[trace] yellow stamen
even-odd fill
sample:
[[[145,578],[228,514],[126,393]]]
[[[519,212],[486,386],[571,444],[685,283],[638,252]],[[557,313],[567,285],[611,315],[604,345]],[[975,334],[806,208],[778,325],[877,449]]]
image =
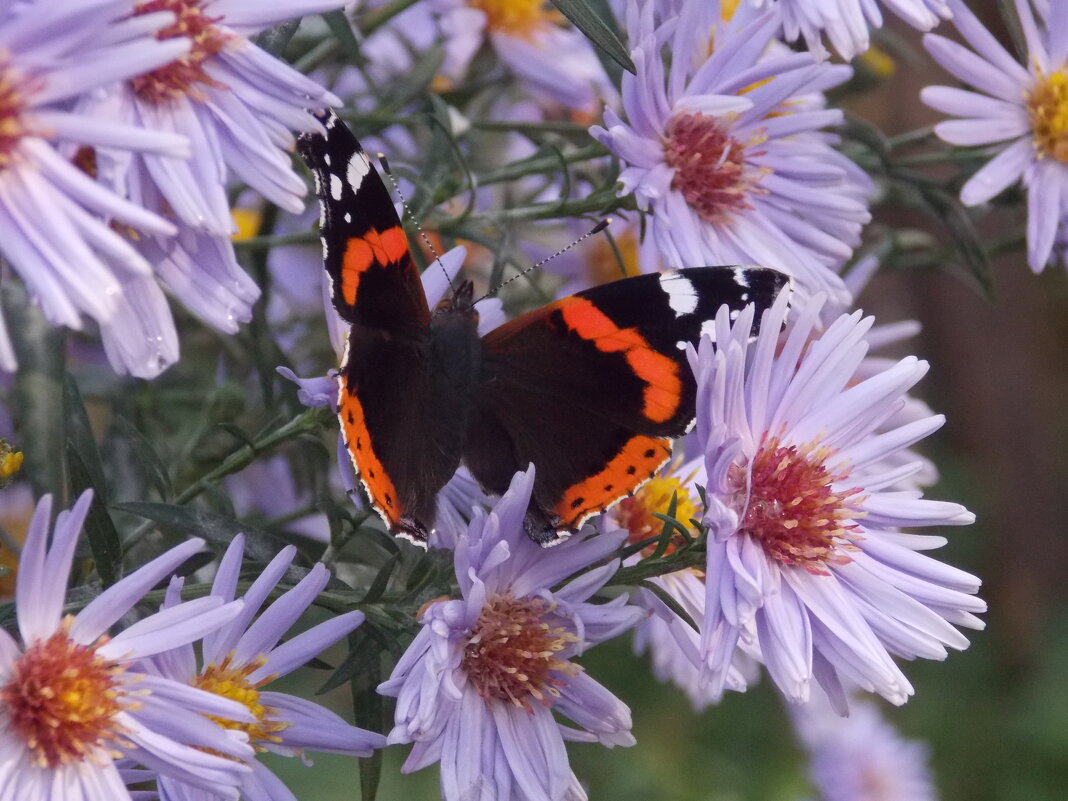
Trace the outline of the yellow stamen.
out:
[[[1040,157],[1050,156],[1061,163],[1068,164],[1068,67],[1047,75],[1037,72],[1035,84],[1027,95],[1027,107],[1032,127],[1034,145]]]

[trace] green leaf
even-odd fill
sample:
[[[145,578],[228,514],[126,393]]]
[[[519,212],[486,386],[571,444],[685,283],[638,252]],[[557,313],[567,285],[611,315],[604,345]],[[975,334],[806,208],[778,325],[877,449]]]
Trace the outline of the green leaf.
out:
[[[91,471],[87,466],[82,453],[78,451],[72,441],[67,441],[67,457],[69,477],[73,496],[78,496],[87,489],[93,489],[94,493],[84,527],[84,531],[92,553],[97,573],[104,587],[114,584],[122,575],[122,548],[118,532],[107,510],[105,493],[101,487],[95,484]]]
[[[330,30],[339,43],[342,55],[345,61],[353,61],[361,57],[361,49],[349,20],[341,9],[321,14]]]
[[[120,415],[116,415],[114,422],[130,446],[136,460],[163,500],[168,500],[173,494],[173,489],[167,469],[162,460],[142,433],[128,420]]]
[[[402,553],[398,552],[391,555],[382,566],[364,596],[360,599],[359,603],[363,604],[374,603],[381,599],[387,589],[389,581],[400,559]]]
[[[232,517],[192,507],[164,503],[142,502],[116,503],[112,508],[148,519],[185,537],[199,536],[220,548],[226,548],[237,534],[244,533],[246,538],[245,553],[246,557],[256,562],[266,563],[288,544],[281,538],[268,533]]]
[[[274,56],[281,57],[300,25],[300,18],[280,24],[257,35],[254,40],[255,44],[262,49]]]
[[[93,488],[102,502],[107,503],[106,480],[100,454],[91,427],[86,409],[76,383],[72,376],[68,373],[64,375],[63,396],[63,407],[67,450],[72,450],[80,457],[82,466],[88,473],[88,485]]]
[[[636,68],[627,50],[606,20],[603,9],[600,15],[594,8],[590,0],[552,0],[553,4],[600,50],[626,71],[636,75]]]
[[[365,667],[352,677],[350,684],[353,700],[354,719],[357,726],[374,731],[381,731],[384,726],[384,704],[383,697],[377,693],[377,687],[382,680],[381,660],[377,649],[367,648],[366,635],[363,631],[349,636],[349,641],[354,650],[371,650],[376,658],[368,662]],[[382,759],[383,749],[376,749],[370,757],[360,758],[359,762],[361,801],[375,801],[382,771]],[[359,648],[362,642],[365,648]]]

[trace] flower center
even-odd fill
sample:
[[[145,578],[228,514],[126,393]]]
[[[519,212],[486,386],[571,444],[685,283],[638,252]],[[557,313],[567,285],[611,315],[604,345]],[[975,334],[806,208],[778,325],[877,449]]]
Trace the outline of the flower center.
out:
[[[1068,67],[1045,76],[1040,75],[1027,97],[1027,107],[1032,127],[1034,145],[1042,157],[1048,155],[1060,162],[1068,165]]]
[[[468,0],[468,6],[482,11],[486,14],[488,30],[522,38],[528,38],[549,25],[556,25],[563,21],[563,16],[543,0]]]
[[[76,644],[68,636],[70,619],[48,639],[35,642],[14,662],[11,679],[0,691],[0,708],[6,709],[10,728],[25,743],[38,767],[52,769],[64,764],[82,761],[94,751],[109,744],[125,744],[120,738],[125,730],[113,720],[121,708],[118,699],[118,678],[124,668],[97,655],[95,647]]]
[[[196,85],[201,84],[216,88],[225,87],[210,77],[203,68],[203,63],[220,52],[231,38],[229,34],[215,26],[223,17],[209,17],[202,8],[204,0],[151,0],[135,5],[135,15],[164,11],[171,11],[176,17],[175,23],[155,34],[160,40],[182,36],[191,39],[192,49],[188,54],[144,75],[132,79],[133,89],[141,99],[159,104],[187,95],[195,100],[204,100],[204,95]]]
[[[834,454],[830,448],[814,444],[783,446],[777,438],[769,438],[763,443],[753,461],[749,489],[749,500],[739,529],[756,539],[768,555],[786,565],[803,568],[812,574],[827,575],[825,564],[845,564],[852,560],[844,553],[859,536],[860,527],[852,521],[862,513],[854,508],[860,489],[837,490],[833,485],[848,478],[847,470],[827,467],[826,461]],[[744,493],[744,480],[739,469],[736,479]]]
[[[676,497],[675,519],[686,526],[691,519],[698,517],[697,509],[688,486],[689,480],[683,481],[669,471],[648,481],[631,496],[624,498],[612,512],[618,524],[629,532],[628,543],[640,542],[663,531],[664,523],[656,514],[668,514],[672,498]],[[675,550],[676,544],[669,544],[666,554]],[[651,545],[647,550],[652,551],[657,546]]]
[[[665,161],[675,172],[672,185],[704,221],[712,223],[720,223],[733,213],[752,208],[745,197],[762,175],[747,169],[745,164],[746,146],[732,138],[721,119],[700,113],[684,113],[675,116],[669,124],[664,144]]]
[[[540,598],[515,598],[507,594],[490,598],[472,629],[464,649],[463,667],[482,698],[505,700],[532,712],[531,698],[544,706],[550,706],[559,693],[556,687],[564,683],[559,675],[572,676],[579,672],[579,667],[557,656],[568,644],[579,642],[578,638],[561,626],[553,626],[545,620],[555,605]]]
[[[243,731],[248,735],[250,744],[262,751],[258,743],[270,742],[275,743],[282,741],[277,735],[290,724],[271,719],[276,710],[261,703],[259,688],[271,681],[273,677],[268,677],[254,683],[248,677],[265,663],[261,658],[240,666],[234,666],[231,662],[231,657],[227,656],[218,664],[210,664],[194,679],[193,686],[243,704],[256,719],[256,723],[242,723],[227,719],[211,717],[213,721],[225,728]]]
[[[636,232],[631,228],[627,228],[615,238],[615,247],[603,236],[595,237],[590,245],[585,249],[584,260],[587,266],[587,272],[591,285],[598,285],[626,277],[639,275],[639,245]]]
[[[10,64],[10,59],[0,51],[0,169],[6,167],[12,159],[16,146],[27,133],[22,119],[27,89],[27,82]]]

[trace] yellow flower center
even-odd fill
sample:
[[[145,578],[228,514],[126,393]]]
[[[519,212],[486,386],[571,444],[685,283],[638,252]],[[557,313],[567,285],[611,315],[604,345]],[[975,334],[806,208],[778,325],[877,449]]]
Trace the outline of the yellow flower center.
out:
[[[848,479],[848,472],[841,466],[828,468],[827,461],[834,453],[829,447],[815,444],[783,446],[776,436],[763,442],[753,461],[748,492],[748,504],[745,508],[739,531],[756,539],[770,557],[788,566],[800,567],[813,574],[826,575],[825,564],[845,564],[852,560],[845,552],[859,536],[860,527],[853,521],[864,514],[854,506],[859,500],[860,489],[838,490],[833,485]],[[740,467],[733,476],[741,499],[745,497],[745,480]]]
[[[1038,74],[1034,85],[1027,96],[1027,107],[1032,127],[1034,145],[1040,156],[1050,156],[1061,163],[1068,164],[1068,67],[1047,75]]]
[[[15,449],[8,443],[4,440],[0,438],[0,488],[5,487],[14,477],[20,470],[24,460],[23,453]]]
[[[210,664],[196,677],[193,686],[240,703],[257,719],[254,723],[244,723],[212,717],[210,718],[224,728],[243,731],[248,735],[250,744],[262,751],[258,743],[281,741],[277,735],[290,724],[272,719],[277,710],[262,704],[259,688],[273,680],[270,676],[254,683],[248,677],[263,665],[265,660],[261,658],[240,666],[232,665],[231,656],[227,656],[220,664]]]
[[[639,246],[637,235],[633,228],[628,228],[615,238],[616,248],[613,248],[607,237],[595,237],[585,249],[584,260],[591,285],[598,285],[626,277],[638,275],[640,271],[638,262]]]
[[[0,691],[0,706],[6,713],[10,730],[26,745],[36,766],[49,769],[84,760],[98,749],[129,745],[121,738],[125,730],[113,720],[122,707],[119,702],[118,678],[125,668],[99,656],[95,646],[80,645],[71,640],[68,633],[72,619],[68,618],[49,639],[35,641],[14,663],[10,680]]]
[[[689,487],[693,478],[693,474],[684,480],[672,474],[672,468],[648,481],[632,495],[622,500],[612,513],[617,523],[629,532],[628,543],[638,542],[661,533],[665,522],[655,514],[668,514],[672,499],[676,497],[675,519],[687,527],[690,520],[700,516]],[[675,549],[675,544],[670,544],[667,550],[668,554]],[[650,552],[655,546],[649,546]]]
[[[541,598],[516,598],[506,594],[490,597],[472,629],[465,646],[462,663],[468,677],[484,700],[503,700],[532,711],[531,699],[543,706],[551,706],[565,675],[572,676],[579,672],[580,667],[556,655],[569,645],[580,640],[562,626],[554,626],[545,620],[552,612],[555,605]]]
[[[134,90],[143,100],[161,104],[185,95],[195,100],[202,100],[204,96],[197,84],[218,88],[226,88],[206,73],[203,64],[225,47],[231,36],[215,25],[222,17],[209,17],[202,8],[205,0],[152,0],[136,4],[134,14],[139,15],[167,10],[176,16],[175,23],[155,34],[161,40],[182,36],[191,39],[193,49],[184,56],[147,74],[131,80]]]
[[[544,0],[468,0],[468,6],[482,11],[486,14],[488,30],[522,38],[530,38],[539,31],[551,25],[563,23],[564,17]]]
[[[26,78],[10,65],[10,57],[0,49],[0,170],[8,165],[20,140],[27,134],[22,115],[26,104],[26,97],[32,88]]]

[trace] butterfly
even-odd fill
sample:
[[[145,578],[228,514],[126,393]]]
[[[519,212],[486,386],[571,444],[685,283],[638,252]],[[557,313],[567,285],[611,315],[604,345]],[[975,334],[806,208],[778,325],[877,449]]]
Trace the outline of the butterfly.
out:
[[[318,114],[326,132],[301,135],[297,147],[314,175],[320,207],[320,234],[334,308],[351,329],[339,372],[338,418],[353,465],[372,505],[393,533],[425,544],[433,527],[436,495],[463,462],[488,493],[503,494],[516,472],[534,463],[536,477],[524,527],[533,542],[549,545],[633,492],[671,458],[671,441],[689,430],[695,415],[695,381],[686,363],[685,344],[696,342],[724,303],[734,312],[753,302],[759,317],[789,280],[783,273],[760,267],[695,267],[626,278],[576,293],[515,318],[480,337],[472,283],[464,280],[431,311],[409,244],[387,189],[354,135],[330,110]]]

